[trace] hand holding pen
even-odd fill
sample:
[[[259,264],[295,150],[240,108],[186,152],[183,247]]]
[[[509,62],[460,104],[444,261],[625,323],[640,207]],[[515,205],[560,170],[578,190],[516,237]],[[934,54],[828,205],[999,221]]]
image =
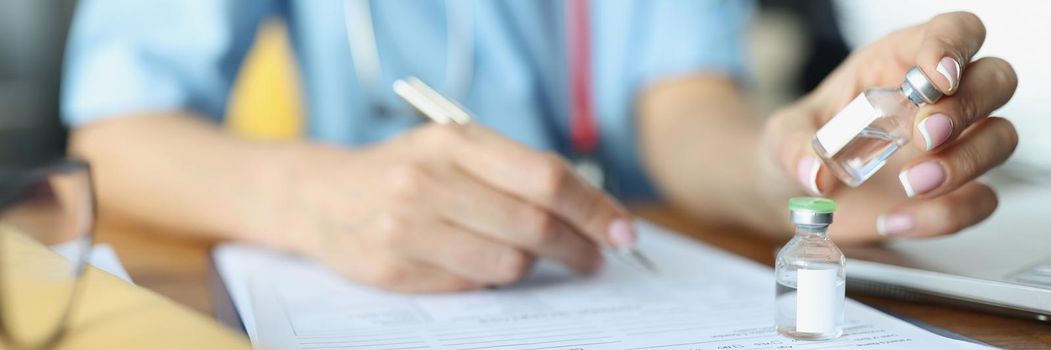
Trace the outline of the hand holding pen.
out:
[[[441,95],[417,78],[411,77],[404,80],[396,80],[393,86],[394,92],[432,121],[439,124],[456,124],[460,126],[468,126],[472,120],[471,115],[466,109],[457,103]],[[634,246],[636,235],[634,228],[625,218],[613,220],[606,228],[600,227],[591,232],[581,232],[599,243],[615,248],[615,255],[620,256],[651,273],[657,273],[656,265]],[[589,205],[575,206],[560,205],[559,198],[577,202],[589,199],[611,204],[623,214],[623,210],[615,202],[595,186],[590,186],[583,176],[569,176],[558,181],[554,188],[572,189],[571,195],[561,196],[545,196],[537,197],[524,193],[526,198],[532,197],[539,199],[538,203],[556,212],[568,210],[570,215],[575,211],[577,215],[585,213],[580,211]],[[592,229],[590,222],[569,222],[582,230]],[[564,166],[559,171],[560,176],[565,176],[568,165],[564,162],[554,160]],[[602,204],[593,204],[591,209]],[[459,150],[450,150],[450,152],[459,152]],[[565,219],[573,220],[572,216]],[[548,224],[541,222],[544,227]]]

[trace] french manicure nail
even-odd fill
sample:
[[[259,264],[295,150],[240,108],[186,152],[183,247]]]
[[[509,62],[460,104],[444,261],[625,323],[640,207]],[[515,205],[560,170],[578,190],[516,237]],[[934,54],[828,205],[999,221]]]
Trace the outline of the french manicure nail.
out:
[[[937,161],[929,160],[902,171],[899,175],[899,179],[908,197],[913,197],[930,191],[941,185],[946,180],[946,174],[944,169]]]
[[[936,68],[936,71],[943,75],[949,84],[948,91],[954,91],[960,79],[960,65],[956,60],[950,57],[943,57]]]
[[[922,136],[925,142],[926,150],[932,150],[947,141],[952,131],[953,125],[951,120],[946,115],[939,113],[924,118],[917,126],[918,130]]]
[[[608,229],[608,236],[615,246],[620,247],[631,247],[635,245],[637,238],[637,234],[634,228],[628,220],[624,219],[617,219],[611,223]]]
[[[898,213],[900,214],[886,214],[882,215],[877,218],[877,230],[881,235],[888,236],[892,236],[901,235],[911,230],[915,227],[915,221],[911,215]]]
[[[817,177],[821,164],[818,160],[811,156],[804,156],[799,162],[797,166],[797,177],[801,184],[814,194],[821,194],[820,190],[817,183]]]

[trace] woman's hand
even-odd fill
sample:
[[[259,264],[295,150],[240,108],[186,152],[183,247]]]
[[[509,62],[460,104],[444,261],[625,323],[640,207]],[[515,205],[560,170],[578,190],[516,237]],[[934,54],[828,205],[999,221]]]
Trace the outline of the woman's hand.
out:
[[[511,283],[524,276],[537,258],[551,259],[580,272],[591,272],[602,264],[599,246],[634,244],[635,234],[626,211],[608,195],[584,182],[561,157],[532,150],[477,125],[459,126],[428,124],[376,147],[355,151],[314,146],[301,153],[301,165],[282,198],[284,205],[273,217],[274,234],[283,238],[280,245],[320,261],[350,279],[396,291],[425,292],[466,290]]]
[[[775,185],[764,187],[775,203],[801,190],[832,197],[839,203],[835,228],[836,239],[848,242],[873,241],[884,235],[897,238],[928,237],[949,234],[975,224],[989,216],[997,206],[997,197],[990,188],[974,179],[1008,159],[1017,144],[1017,134],[1009,120],[989,115],[1010,100],[1018,81],[1010,64],[998,58],[971,60],[984,41],[985,29],[980,20],[971,13],[956,12],[939,15],[928,22],[893,33],[856,51],[813,92],[797,103],[778,112],[764,128],[766,174],[777,174],[762,181]],[[858,188],[844,187],[820,161],[811,147],[811,139],[816,131],[865,88],[899,86],[907,69],[919,66],[945,95],[939,102],[920,109],[914,121],[912,141],[891,158],[885,167]]]

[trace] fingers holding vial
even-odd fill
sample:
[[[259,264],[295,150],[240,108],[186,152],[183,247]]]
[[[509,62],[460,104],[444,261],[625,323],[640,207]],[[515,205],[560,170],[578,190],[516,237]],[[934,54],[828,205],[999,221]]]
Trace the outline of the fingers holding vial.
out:
[[[959,141],[937,152],[912,160],[899,174],[899,179],[907,196],[929,198],[946,193],[972,181],[992,168],[1006,161],[1016,148],[1019,139],[1012,123],[1003,118],[991,117],[980,121],[960,136]]]
[[[914,146],[925,151],[930,151],[948,143],[958,137],[973,124],[986,118],[995,110],[1007,103],[1013,95],[1017,85],[1017,77],[1010,64],[1000,58],[984,58],[970,64],[955,95],[921,109],[918,115],[914,133]]]

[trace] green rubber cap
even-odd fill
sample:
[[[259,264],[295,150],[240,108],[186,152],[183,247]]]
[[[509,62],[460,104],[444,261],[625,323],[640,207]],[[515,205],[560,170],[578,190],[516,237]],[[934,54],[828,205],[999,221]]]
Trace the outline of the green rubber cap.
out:
[[[788,200],[789,209],[795,211],[805,211],[817,213],[833,213],[836,208],[835,202],[831,199],[819,197],[793,197]]]

